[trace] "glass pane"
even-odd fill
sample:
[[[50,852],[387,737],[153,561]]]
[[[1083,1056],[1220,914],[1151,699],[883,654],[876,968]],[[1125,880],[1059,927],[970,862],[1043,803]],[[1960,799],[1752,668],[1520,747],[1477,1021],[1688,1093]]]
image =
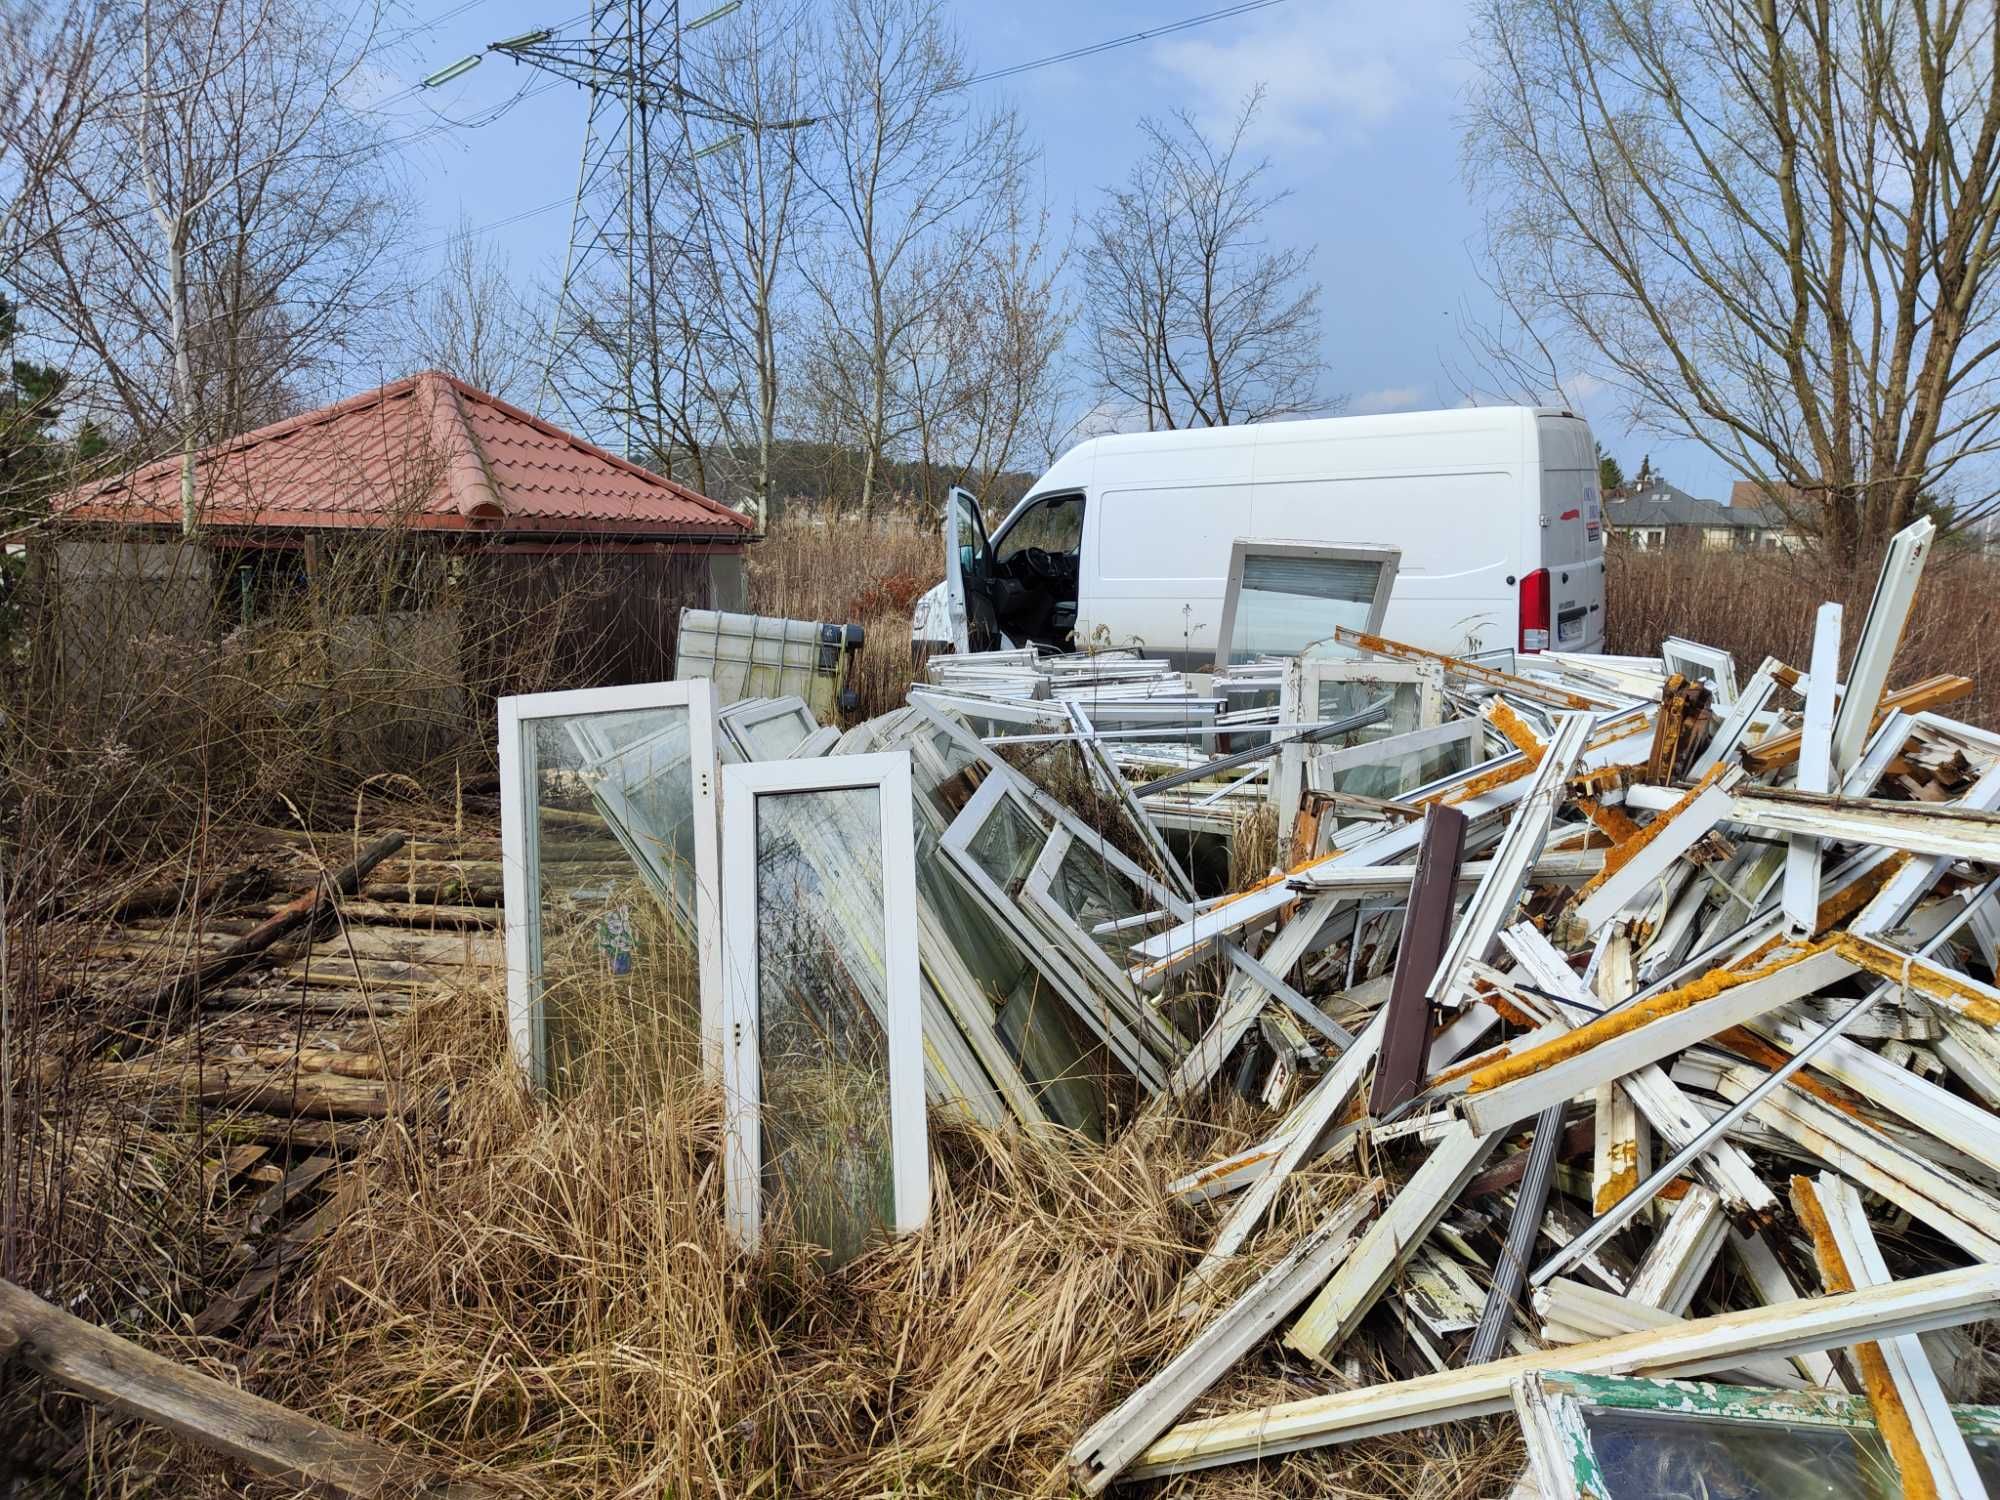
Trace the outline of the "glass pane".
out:
[[[1131,940],[1151,935],[1146,929],[1134,928],[1099,934],[1092,930],[1104,922],[1132,917],[1151,909],[1136,885],[1079,841],[1070,843],[1048,886],[1052,898],[1121,969],[1129,964],[1128,945]]]
[[[1239,663],[1263,655],[1292,655],[1333,635],[1337,626],[1366,629],[1381,571],[1381,563],[1349,559],[1260,556],[1246,556],[1232,632],[1230,660]]]
[[[916,810],[916,868],[919,899],[947,935],[953,959],[967,971],[993,1013],[993,1023],[1003,1045],[1051,1119],[1100,1141],[1105,1137],[1105,1106],[1094,1042],[1087,1043],[1067,1006],[1010,934],[1001,928],[948,870],[940,854],[937,836],[921,804]]]
[[[993,812],[967,843],[967,851],[975,863],[1009,896],[1016,895],[1039,855],[1047,836],[1041,824],[1010,796],[1002,797]]]
[[[524,754],[533,799],[535,903],[529,961],[537,977],[544,1077],[552,1089],[576,1085],[585,1060],[617,1086],[654,1098],[667,1078],[698,1067],[700,1013],[692,787],[687,709],[672,707],[527,721]]]
[[[1445,744],[1392,756],[1376,764],[1350,767],[1346,770],[1314,777],[1313,784],[1317,790],[1392,800],[1445,775],[1470,769],[1473,762],[1473,741],[1460,737]]]
[[[886,972],[880,793],[874,788],[760,794],[756,808],[759,1043],[765,1224],[779,1236],[825,1247],[835,1267],[858,1255],[874,1231],[893,1224],[895,1211],[886,1025]]]
[[[753,760],[780,760],[785,758],[803,742],[813,728],[798,712],[790,711],[747,723],[737,724],[737,733],[750,750]]]
[[[1389,715],[1382,721],[1356,733],[1343,742],[1353,744],[1409,732],[1421,727],[1422,686],[1414,682],[1392,683],[1328,680],[1321,679],[1318,685],[1315,719],[1320,722],[1333,721],[1359,713],[1387,699],[1389,704]]]
[[[986,540],[978,512],[973,502],[963,497],[957,497],[952,504],[952,526],[953,544],[959,555],[961,567],[968,571],[981,568],[985,561]]]
[[[1586,1408],[1585,1423],[1606,1489],[1617,1500],[1671,1500],[1675,1497],[1753,1497],[1764,1500],[1892,1500],[1903,1493],[1897,1466],[1873,1430],[1783,1424]]]

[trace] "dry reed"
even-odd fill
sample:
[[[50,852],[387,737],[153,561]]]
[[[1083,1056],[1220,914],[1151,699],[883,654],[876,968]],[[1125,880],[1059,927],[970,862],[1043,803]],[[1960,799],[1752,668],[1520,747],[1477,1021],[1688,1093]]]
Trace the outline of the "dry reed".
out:
[[[1823,601],[1842,602],[1844,649],[1850,653],[1866,616],[1879,566],[1844,570],[1813,553],[1714,551],[1687,548],[1645,552],[1614,545],[1607,554],[1608,651],[1623,654],[1656,654],[1664,637],[1678,635],[1731,651],[1744,678],[1770,654],[1802,670],[1808,660],[1816,611]],[[1975,694],[1944,711],[1989,728],[2000,724],[2000,563],[1960,549],[1944,546],[1929,560],[1891,679],[1892,687],[1944,672],[1971,677]]]
[[[745,1262],[723,1234],[716,1095],[682,1072],[650,1102],[584,1077],[559,1101],[531,1101],[507,1056],[498,995],[485,994],[424,1008],[403,1038],[402,1060],[420,1108],[404,1125],[383,1131],[360,1160],[357,1204],[320,1248],[315,1268],[268,1321],[252,1365],[260,1391],[396,1441],[514,1494],[574,1496],[1053,1496],[1069,1492],[1062,1457],[1081,1430],[1136,1385],[1188,1335],[1173,1294],[1206,1236],[1163,1186],[1220,1138],[1197,1124],[1099,1147],[1076,1139],[1044,1143],[935,1120],[931,1224],[828,1275],[805,1248],[781,1245]],[[1475,1496],[1494,1490],[1519,1453],[1498,1427],[1423,1434],[1175,1481],[1162,1494]],[[1328,1388],[1326,1372],[1286,1376],[1260,1356],[1223,1383],[1202,1410]],[[1230,1285],[1248,1277],[1352,1181],[1332,1172],[1304,1174],[1276,1233]]]

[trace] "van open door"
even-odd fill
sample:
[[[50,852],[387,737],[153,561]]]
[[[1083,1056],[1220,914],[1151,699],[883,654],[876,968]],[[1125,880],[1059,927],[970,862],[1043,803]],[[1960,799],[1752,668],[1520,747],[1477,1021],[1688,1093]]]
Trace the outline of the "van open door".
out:
[[[987,650],[1006,644],[999,634],[994,598],[994,561],[977,498],[964,488],[955,487],[948,493],[943,526],[945,549],[945,589],[950,637],[954,650],[960,653]]]

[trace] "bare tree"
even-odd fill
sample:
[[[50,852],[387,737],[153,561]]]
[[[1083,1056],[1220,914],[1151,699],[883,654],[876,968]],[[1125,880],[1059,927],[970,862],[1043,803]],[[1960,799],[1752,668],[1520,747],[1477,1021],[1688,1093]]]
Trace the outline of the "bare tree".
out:
[[[688,162],[684,180],[690,276],[676,285],[694,300],[683,321],[705,323],[709,337],[690,341],[689,351],[725,445],[734,454],[750,453],[749,485],[759,506],[770,500],[772,456],[783,396],[788,315],[799,296],[797,241],[808,225],[812,202],[801,153],[810,147],[805,59],[813,34],[807,9],[793,0],[755,0],[690,37],[683,59],[701,107],[682,113]]]
[[[936,513],[948,488],[962,484],[985,496],[1000,474],[1021,463],[1045,458],[1071,398],[1064,350],[1076,317],[1075,300],[1065,288],[1068,248],[1054,244],[1049,211],[1031,212],[1017,195],[1006,211],[1006,228],[985,246],[970,273],[945,281],[932,319],[909,346],[904,393],[913,424],[921,504]]]
[[[2000,42],[1991,5],[1965,0],[1890,0],[1889,4],[1748,0],[1483,0],[1475,35],[1484,70],[1468,123],[1467,174],[1489,194],[1492,279],[1504,306],[1531,336],[1487,352],[1530,384],[1552,363],[1569,362],[1612,379],[1634,423],[1700,442],[1849,559],[1906,522],[1926,497],[1953,497],[1962,523],[1991,508],[1999,489],[1990,460],[2000,408],[1993,280],[2000,209]]]
[[[1123,188],[1108,190],[1085,235],[1084,264],[1090,355],[1104,394],[1144,415],[1149,429],[1244,423],[1329,410],[1338,404],[1321,397],[1319,286],[1310,279],[1311,251],[1269,248],[1262,229],[1267,213],[1289,195],[1266,188],[1268,161],[1245,159],[1244,143],[1262,99],[1261,88],[1246,100],[1226,138],[1211,141],[1188,112],[1141,123],[1148,145]]]
[[[963,53],[938,0],[842,0],[833,23],[820,145],[812,170],[826,213],[828,234],[806,269],[820,309],[808,372],[819,378],[819,398],[844,410],[844,426],[862,452],[861,511],[871,513],[888,458],[914,433],[915,424],[897,389],[914,340],[929,323],[951,289],[972,273],[1029,158],[1017,116],[1007,109],[976,117],[959,88],[966,75]]]
[[[411,368],[441,368],[474,386],[519,406],[533,401],[540,365],[530,313],[515,289],[505,253],[482,241],[464,219],[447,247],[438,277],[413,297],[405,364]]]
[[[66,162],[89,105],[101,96],[103,63],[97,45],[102,19],[99,0],[61,0],[54,4],[30,1],[0,11],[0,266],[9,263],[29,249],[28,227],[21,210],[39,198],[41,186]],[[36,227],[36,239],[57,231],[63,226],[43,224]]]
[[[362,332],[387,301],[386,259],[401,212],[385,183],[378,138],[344,103],[343,92],[369,46],[371,28],[302,0],[123,0],[107,9],[96,47],[106,61],[98,97],[85,105],[64,162],[41,182],[22,210],[31,244],[9,274],[41,325],[59,330],[60,353],[97,409],[120,417],[141,446],[173,444],[183,455],[183,523],[191,533],[198,523],[193,456],[200,443],[283,411],[312,372]]]

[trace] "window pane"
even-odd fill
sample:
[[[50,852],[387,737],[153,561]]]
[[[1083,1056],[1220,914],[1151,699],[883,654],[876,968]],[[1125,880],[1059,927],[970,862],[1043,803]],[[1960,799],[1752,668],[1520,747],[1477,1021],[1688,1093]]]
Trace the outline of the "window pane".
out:
[[[1084,1038],[1068,1007],[1011,935],[1000,928],[946,868],[935,834],[921,806],[916,811],[916,872],[919,901],[937,918],[949,936],[953,959],[966,970],[993,1014],[993,1024],[1005,1048],[1051,1119],[1101,1141],[1105,1131],[1101,1065],[1095,1040]]]
[[[1897,1467],[1875,1431],[1787,1424],[1772,1421],[1736,1422],[1705,1417],[1586,1408],[1585,1422],[1606,1489],[1615,1500],[1652,1500],[1664,1496],[1753,1496],[1763,1500],[1893,1500],[1904,1492]]]
[[[1336,627],[1366,628],[1382,567],[1378,562],[1349,559],[1263,556],[1253,554],[1245,557],[1230,646],[1230,660],[1240,662],[1262,655],[1291,655],[1333,635]]]
[[[995,809],[968,842],[966,848],[973,861],[1009,896],[1016,895],[1039,855],[1046,840],[1046,833],[1041,824],[1008,795],[1000,799]]]
[[[750,750],[754,760],[778,760],[786,758],[800,745],[812,729],[797,712],[787,712],[738,726],[738,733]]]
[[[880,794],[873,788],[762,794],[756,804],[758,993],[764,1212],[767,1229],[826,1248],[837,1267],[858,1254],[874,1231],[895,1222],[886,1018],[885,922]]]
[[[699,1066],[699,991],[688,712],[676,707],[527,721],[524,747],[534,802],[534,906],[529,950],[540,1010],[544,1077],[551,1088],[564,1088],[587,1057],[618,1083],[650,1098],[674,1072]]]
[[[1009,529],[1006,536],[997,546],[996,559],[1005,563],[1031,546],[1053,554],[1068,555],[1080,551],[1084,510],[1084,497],[1075,496],[1040,504],[1023,514]]]
[[[1133,938],[1148,936],[1144,929],[1133,928],[1097,934],[1092,929],[1110,921],[1132,917],[1151,909],[1136,885],[1081,842],[1071,842],[1050,882],[1050,895],[1118,966],[1125,967],[1130,961],[1128,945]]]

